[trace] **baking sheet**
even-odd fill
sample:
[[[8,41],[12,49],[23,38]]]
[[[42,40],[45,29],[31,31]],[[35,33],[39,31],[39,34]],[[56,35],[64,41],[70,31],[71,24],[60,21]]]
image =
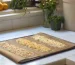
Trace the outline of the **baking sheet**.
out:
[[[20,64],[32,61],[42,58],[56,54],[61,52],[70,50],[75,48],[75,45],[73,43],[60,39],[44,33],[37,33],[39,34],[35,34],[31,36],[26,36],[19,38],[17,38],[13,39],[0,42],[0,53],[13,61]],[[33,36],[34,36],[37,35],[44,36],[46,38],[51,39],[49,40],[55,40],[54,44],[56,42],[61,42],[59,43],[65,44],[65,46],[61,48],[62,47],[55,47],[50,45],[54,42],[52,41],[51,44],[48,44],[43,42],[39,40],[34,39]],[[22,42],[17,42],[18,39],[23,39],[24,43]],[[48,51],[46,50],[51,49]],[[28,40],[27,42],[25,41]],[[28,45],[29,43],[29,47]],[[41,48],[40,46],[41,44]],[[24,44],[21,44],[22,43]]]

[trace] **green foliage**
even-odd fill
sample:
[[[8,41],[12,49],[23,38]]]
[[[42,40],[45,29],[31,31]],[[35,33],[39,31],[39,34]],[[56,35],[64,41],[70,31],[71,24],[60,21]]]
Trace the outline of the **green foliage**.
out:
[[[56,0],[47,0],[42,2],[42,0],[41,0],[40,7],[41,8],[44,10],[45,9],[50,12],[48,12],[49,16],[51,16],[53,14],[56,8],[57,2]]]
[[[64,22],[64,17],[63,16],[59,16],[55,15],[56,16],[52,16],[49,18],[49,22],[53,21],[53,22],[57,23],[58,22],[64,23],[63,20]]]
[[[49,23],[46,25],[50,24],[53,30],[59,30],[61,27],[61,23],[64,23],[64,17],[63,16],[59,16],[54,13],[57,12],[57,5],[59,4],[58,0],[39,0],[41,1],[40,6],[40,7],[43,11],[45,15],[45,23]]]
[[[26,8],[27,2],[27,0],[12,0],[10,6],[10,8],[15,9],[21,9]]]
[[[63,16],[54,15],[54,11],[55,11],[58,4],[58,0],[39,0],[41,1],[40,6],[40,7],[44,12],[46,14],[47,18],[48,21],[46,21],[50,23],[50,21],[55,20],[56,20],[57,23],[59,20],[63,20],[64,22],[64,20]]]
[[[56,16],[51,16],[50,21],[51,29],[57,31],[61,29],[61,22],[62,24],[64,20],[63,16],[58,16],[54,15]]]

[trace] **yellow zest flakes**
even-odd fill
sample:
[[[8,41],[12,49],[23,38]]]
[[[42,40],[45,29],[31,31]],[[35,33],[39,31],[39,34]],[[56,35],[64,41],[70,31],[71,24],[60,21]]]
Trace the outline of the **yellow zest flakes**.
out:
[[[47,38],[47,37],[40,35],[36,35],[32,36],[32,38],[41,42],[49,44],[51,46],[61,48],[65,46],[66,46],[66,45],[56,40]]]
[[[14,45],[9,43],[3,42],[1,44],[0,42],[0,46],[6,50],[14,54],[25,58],[33,55],[33,53],[27,50]]]
[[[20,44],[27,46],[27,47],[35,49],[42,52],[46,52],[51,50],[51,49],[44,45],[40,44],[37,43],[23,38],[20,38],[15,41],[18,42]]]

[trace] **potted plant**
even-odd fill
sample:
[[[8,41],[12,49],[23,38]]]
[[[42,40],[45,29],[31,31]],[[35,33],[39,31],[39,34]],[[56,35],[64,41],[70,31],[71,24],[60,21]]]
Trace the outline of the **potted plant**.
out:
[[[15,9],[24,9],[22,8],[26,9],[27,1],[28,0],[12,0],[10,4],[10,8]]]
[[[60,22],[61,23],[61,20],[64,18],[61,16],[55,15],[55,13],[54,12],[58,10],[56,10],[58,3],[58,1],[56,0],[42,0],[40,6],[42,9],[44,13],[45,17],[45,23],[46,27],[49,27],[51,25],[51,29],[54,29],[52,30],[56,29],[58,28],[55,26]],[[57,27],[61,27],[61,24],[60,25]],[[56,28],[53,28],[53,26],[56,27]],[[59,21],[59,22],[58,23],[58,21]],[[53,23],[54,23],[55,24],[53,24]],[[51,24],[51,23],[52,23],[52,24]]]
[[[47,28],[49,24],[49,19],[51,15],[53,15],[54,12],[56,8],[57,3],[56,0],[39,0],[41,1],[40,6],[40,7],[43,11],[44,12],[45,20],[44,24],[45,24]]]
[[[50,25],[51,29],[56,31],[61,29],[61,23],[64,23],[64,17],[62,16],[58,16],[54,15],[56,16],[51,16],[49,21],[50,23]]]

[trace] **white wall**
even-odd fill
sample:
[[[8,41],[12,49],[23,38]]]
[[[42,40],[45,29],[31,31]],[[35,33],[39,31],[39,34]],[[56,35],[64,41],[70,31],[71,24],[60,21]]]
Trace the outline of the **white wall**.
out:
[[[59,2],[58,7],[57,5],[57,10],[59,15],[63,15],[63,1],[62,0],[58,0]]]
[[[63,7],[65,20],[65,29],[73,31],[75,31],[75,0],[63,0]]]

